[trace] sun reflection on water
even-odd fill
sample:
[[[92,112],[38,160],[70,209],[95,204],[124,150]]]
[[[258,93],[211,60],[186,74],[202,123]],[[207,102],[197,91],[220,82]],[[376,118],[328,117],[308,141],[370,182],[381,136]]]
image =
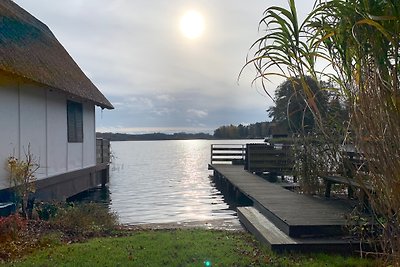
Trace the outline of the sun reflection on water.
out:
[[[207,169],[210,157],[210,146],[213,141],[203,140],[185,140],[178,141],[112,142],[111,146],[116,159],[113,164],[110,179],[111,202],[110,207],[119,214],[121,223],[136,224],[186,222],[214,220],[237,220],[235,211],[231,210],[221,194],[213,185],[209,177],[210,173]]]

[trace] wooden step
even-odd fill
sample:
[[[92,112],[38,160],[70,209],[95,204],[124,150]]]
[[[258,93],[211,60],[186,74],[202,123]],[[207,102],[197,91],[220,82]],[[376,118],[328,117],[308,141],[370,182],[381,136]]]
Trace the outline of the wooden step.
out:
[[[237,211],[239,219],[246,229],[254,235],[260,242],[265,244],[272,250],[276,252],[294,251],[307,252],[340,252],[344,254],[351,253],[358,245],[358,241],[353,239],[343,238],[292,238],[278,228],[255,208],[253,207],[238,207]]]
[[[296,241],[292,238],[287,235],[277,227],[256,209],[252,207],[238,207],[237,210],[238,216],[240,221],[245,227],[248,231],[255,235],[255,236],[260,242],[264,243],[274,251],[279,251],[288,247],[296,245]]]

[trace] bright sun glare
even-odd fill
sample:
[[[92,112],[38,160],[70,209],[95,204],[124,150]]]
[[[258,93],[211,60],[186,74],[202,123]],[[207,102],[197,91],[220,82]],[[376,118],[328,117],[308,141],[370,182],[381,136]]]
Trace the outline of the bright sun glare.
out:
[[[204,21],[203,17],[199,12],[191,10],[192,11],[187,11],[182,17],[180,21],[180,29],[184,36],[190,39],[195,39],[201,36],[205,28]]]

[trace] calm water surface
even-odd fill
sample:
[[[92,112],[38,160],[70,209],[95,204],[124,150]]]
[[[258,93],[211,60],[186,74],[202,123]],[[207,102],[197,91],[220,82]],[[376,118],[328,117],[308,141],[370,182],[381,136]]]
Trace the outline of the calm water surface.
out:
[[[182,140],[178,141],[137,141],[111,142],[111,146],[114,157],[111,167],[109,189],[111,193],[111,199],[110,208],[118,213],[121,223],[134,224],[192,222],[197,221],[220,220],[228,221],[232,220],[237,221],[236,212],[230,209],[228,204],[224,202],[224,197],[214,186],[209,176],[212,172],[207,170],[207,165],[210,161],[210,145],[214,143],[246,143],[245,140],[214,141],[206,140]]]

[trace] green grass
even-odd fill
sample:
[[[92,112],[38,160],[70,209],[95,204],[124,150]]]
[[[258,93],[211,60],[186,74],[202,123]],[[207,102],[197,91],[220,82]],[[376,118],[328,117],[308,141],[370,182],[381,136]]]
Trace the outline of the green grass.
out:
[[[368,261],[352,258],[344,258],[340,256],[318,255],[278,255],[273,253],[253,239],[251,235],[241,232],[233,232],[195,229],[181,229],[179,230],[151,230],[133,231],[128,236],[99,238],[92,239],[84,243],[66,244],[55,246],[36,252],[17,262],[9,263],[8,266],[205,266],[205,261],[209,260],[212,266],[332,266],[368,266]]]

